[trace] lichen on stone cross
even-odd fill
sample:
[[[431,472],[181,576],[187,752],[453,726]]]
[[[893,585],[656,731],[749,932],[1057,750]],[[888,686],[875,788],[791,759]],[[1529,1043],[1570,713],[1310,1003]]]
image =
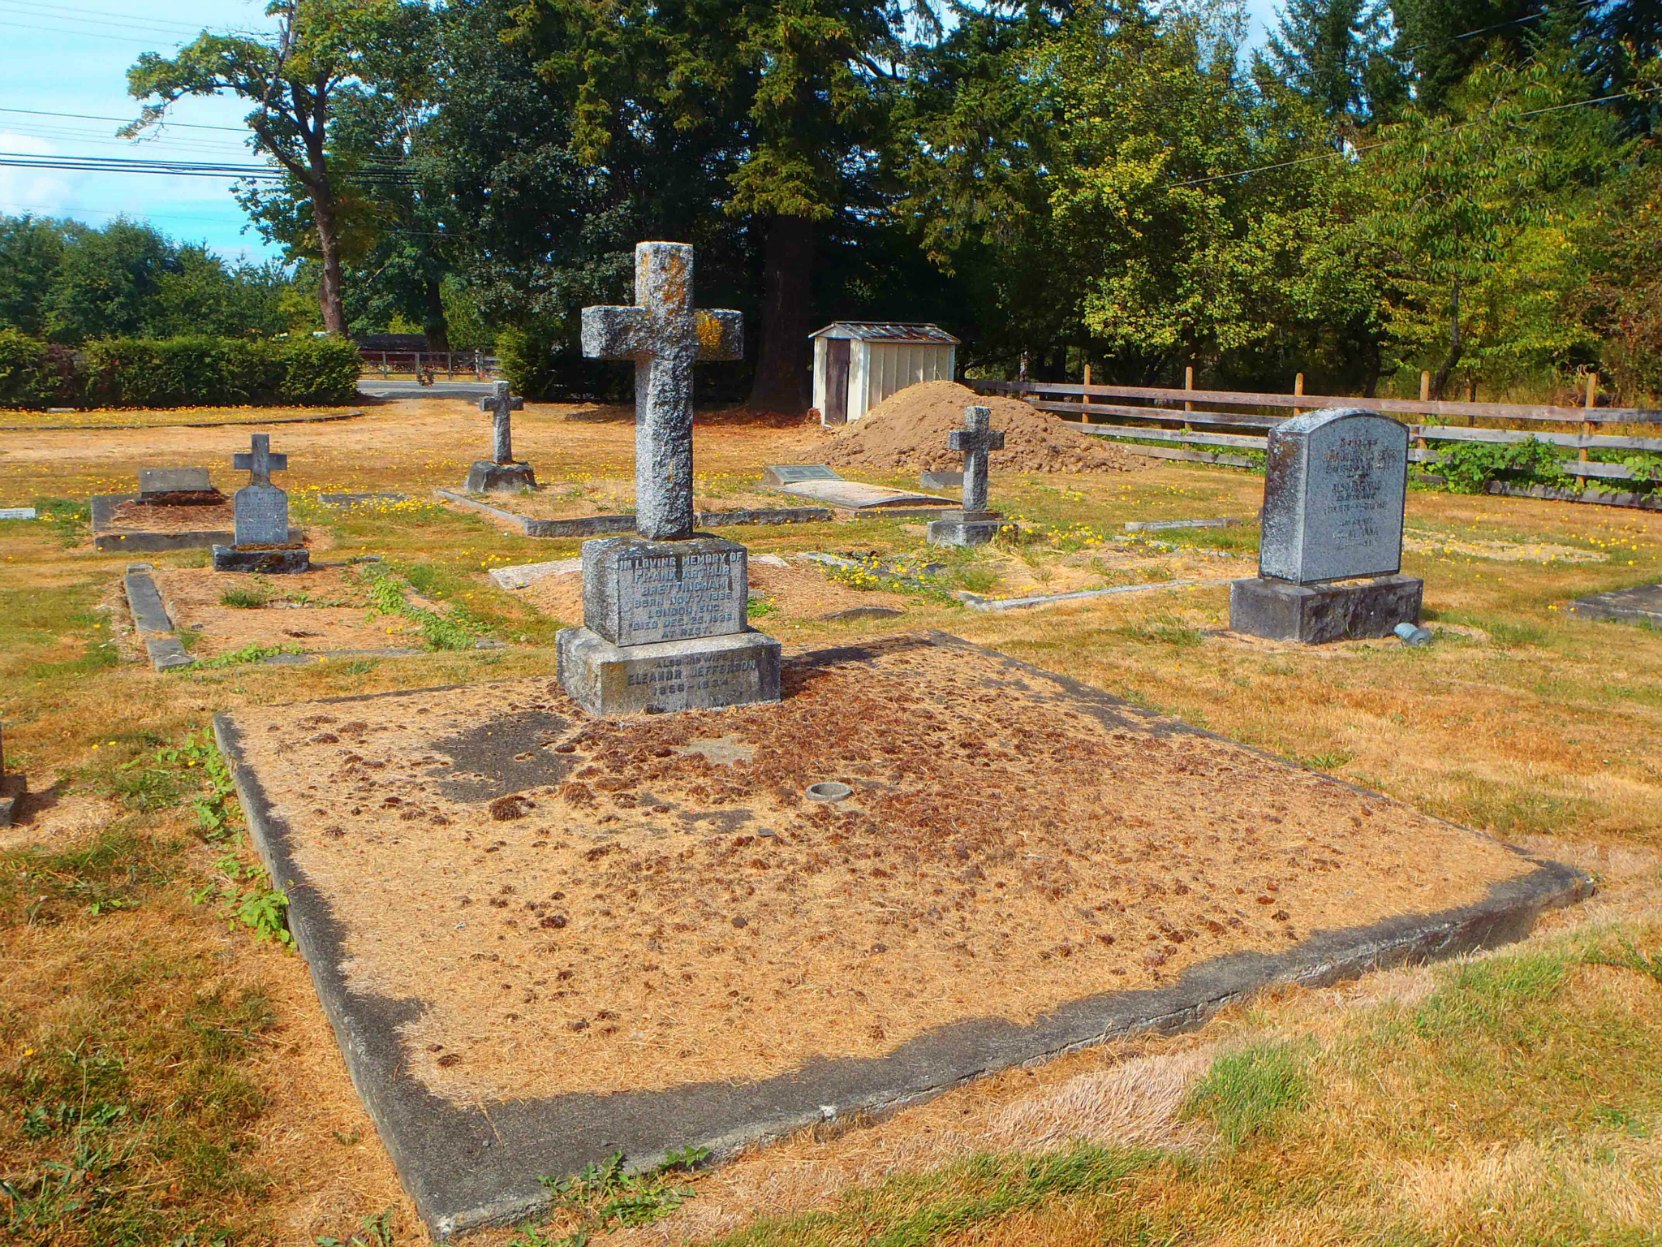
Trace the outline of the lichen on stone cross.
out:
[[[1003,448],[1005,441],[1004,431],[990,429],[990,407],[969,404],[965,409],[964,428],[952,430],[949,436],[950,448],[964,454],[963,511],[966,516],[987,512],[989,452]]]
[[[494,448],[493,453],[494,462],[505,465],[513,463],[511,435],[511,411],[523,409],[524,401],[522,397],[511,395],[508,381],[498,381],[494,384],[492,396],[479,399],[479,410],[493,413]]]
[[[275,471],[287,471],[287,454],[271,454],[269,448],[270,438],[268,434],[252,434],[251,439],[251,451],[247,453],[236,453],[233,457],[233,468],[248,471],[251,475],[251,484],[270,485],[270,474]]]
[[[693,307],[693,248],[688,244],[646,241],[636,246],[635,306],[591,306],[582,312],[583,353],[590,358],[635,360],[636,367],[636,528],[642,537],[654,540],[684,539],[693,534],[692,394],[694,361],[739,359],[743,353],[741,313],[729,310],[702,311]]]

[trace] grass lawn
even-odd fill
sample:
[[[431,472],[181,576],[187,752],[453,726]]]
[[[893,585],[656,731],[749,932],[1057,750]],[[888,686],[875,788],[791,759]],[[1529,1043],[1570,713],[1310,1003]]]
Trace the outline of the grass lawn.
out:
[[[1662,580],[1662,514],[1413,490],[1404,570],[1425,579],[1431,647],[1369,642],[1308,651],[1226,635],[1227,587],[1217,582],[991,615],[915,591],[901,620],[761,619],[791,649],[905,629],[937,627],[1590,870],[1602,892],[1513,949],[1458,965],[1389,972],[1339,989],[1284,992],[1234,1010],[1193,1036],[1118,1043],[980,1081],[884,1120],[806,1133],[702,1174],[645,1180],[596,1173],[550,1226],[480,1235],[483,1244],[558,1242],[588,1226],[598,1241],[775,1244],[1642,1244],[1662,1241],[1662,634],[1574,616],[1575,596]],[[253,854],[204,725],[221,708],[553,672],[553,620],[488,580],[488,567],[572,557],[581,543],[524,539],[431,501],[488,446],[489,421],[471,402],[430,398],[369,407],[362,419],[274,428],[296,514],[329,560],[376,553],[410,590],[506,646],[280,668],[242,661],[160,676],[136,661],[118,590],[125,557],[91,552],[82,521],[89,493],[131,491],[139,466],[203,464],[229,493],[249,425],[7,432],[0,456],[0,506],[43,504],[42,520],[0,522],[0,705],[9,762],[42,794],[28,823],[0,834],[0,1241],[25,1245],[427,1242],[354,1091]],[[1243,471],[1161,462],[1137,473],[1051,479],[994,477],[992,501],[1043,539],[1001,564],[1043,585],[1064,557],[1112,547],[1126,520],[1230,515],[1242,526],[1161,532],[1147,558],[1182,568],[1220,552],[1251,559],[1262,478]],[[516,448],[550,484],[629,476],[633,425],[618,409],[533,404],[515,422]],[[758,554],[819,550],[912,565],[931,561],[916,521],[893,519],[729,531]],[[698,430],[698,467],[710,492],[751,490],[764,464],[812,459],[819,430],[716,423]],[[316,493],[398,491],[409,499],[328,508]],[[202,566],[203,551],[143,555],[159,567]],[[943,560],[963,585],[977,565]],[[620,1208],[653,1224],[620,1226]]]

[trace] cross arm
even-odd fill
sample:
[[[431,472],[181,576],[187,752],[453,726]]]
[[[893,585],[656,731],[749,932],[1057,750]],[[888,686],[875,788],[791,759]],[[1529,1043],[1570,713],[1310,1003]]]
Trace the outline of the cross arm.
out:
[[[652,348],[649,336],[649,318],[644,308],[617,306],[592,306],[582,309],[581,344],[584,357],[603,359],[633,359],[650,352]]]
[[[698,345],[697,356],[698,360],[736,360],[743,357],[742,315],[737,310],[699,310],[695,312],[695,331]]]
[[[233,470],[256,471],[255,456],[251,453],[243,452],[233,454]],[[274,453],[266,456],[265,470],[269,472],[287,471],[287,453]]]

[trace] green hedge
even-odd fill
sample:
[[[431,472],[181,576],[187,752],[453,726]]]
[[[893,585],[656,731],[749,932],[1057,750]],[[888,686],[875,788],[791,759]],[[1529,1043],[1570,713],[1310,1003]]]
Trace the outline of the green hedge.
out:
[[[80,406],[152,407],[159,406],[217,406],[247,404],[342,404],[353,400],[360,368],[356,345],[344,339],[307,337],[267,341],[202,336],[165,339],[111,339],[88,342],[78,353],[52,347],[13,330],[0,328],[0,407]]]

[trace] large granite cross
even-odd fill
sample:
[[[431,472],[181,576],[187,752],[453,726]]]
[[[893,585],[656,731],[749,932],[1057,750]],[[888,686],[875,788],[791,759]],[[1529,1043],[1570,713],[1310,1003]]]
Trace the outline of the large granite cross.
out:
[[[1003,448],[1005,441],[1004,431],[990,429],[990,407],[971,405],[965,408],[964,428],[952,430],[949,436],[950,449],[964,453],[963,511],[966,516],[975,516],[987,512],[989,452]]]
[[[479,399],[479,410],[493,412],[494,436],[494,463],[506,465],[513,463],[511,436],[511,412],[523,409],[524,401],[522,397],[511,395],[508,381],[497,381],[494,385],[492,396]]]
[[[645,242],[636,245],[635,307],[601,306],[582,309],[582,345],[585,356],[603,359],[633,359],[636,364],[637,443],[636,448],[636,494],[637,532],[649,540],[684,539],[693,534],[692,403],[693,365],[696,360],[732,360],[742,356],[742,319],[737,310],[697,311],[693,305],[693,248],[688,244]]]
[[[236,453],[233,457],[233,468],[251,472],[251,484],[270,485],[270,474],[274,471],[287,471],[287,454],[272,454],[269,449],[269,434],[253,434],[251,438],[251,451],[247,453]]]

